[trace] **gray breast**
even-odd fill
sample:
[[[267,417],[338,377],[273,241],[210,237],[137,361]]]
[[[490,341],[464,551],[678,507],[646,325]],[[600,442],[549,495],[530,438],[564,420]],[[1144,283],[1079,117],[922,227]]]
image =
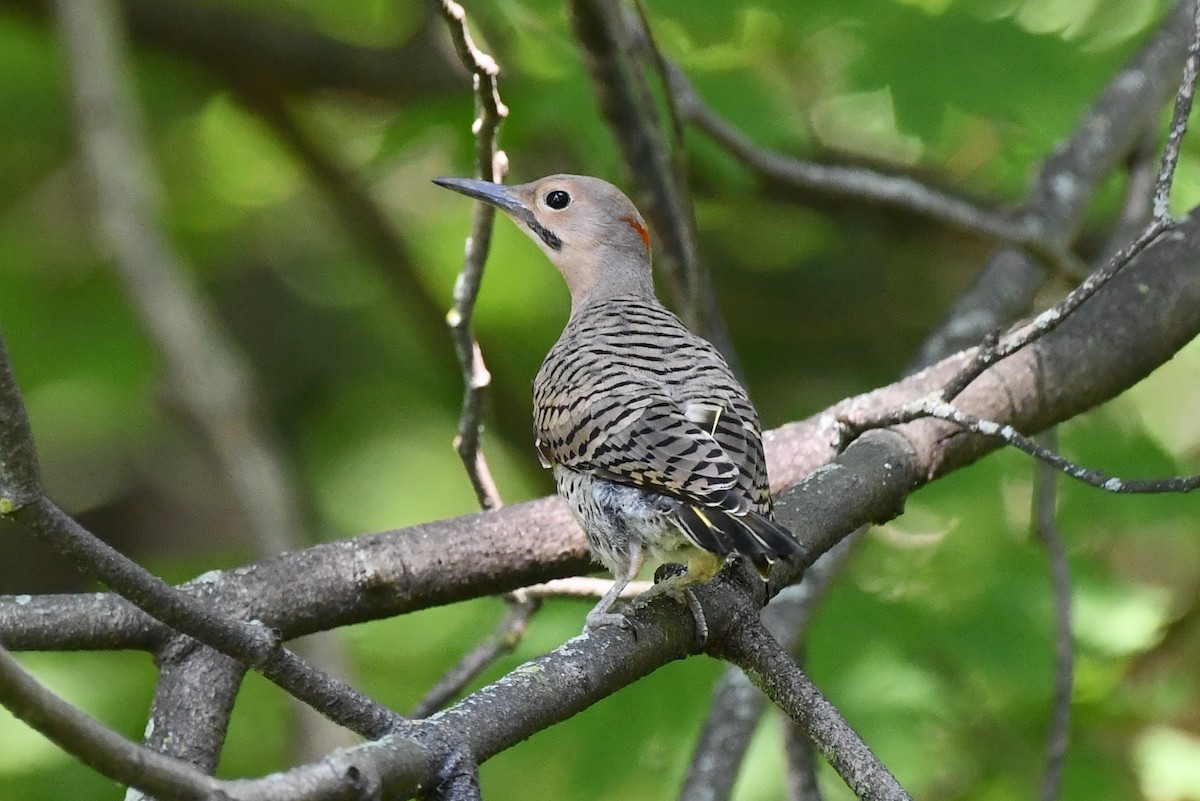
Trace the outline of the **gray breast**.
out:
[[[631,541],[638,541],[657,558],[666,558],[687,546],[688,542],[677,527],[673,513],[679,502],[662,494],[615,482],[556,464],[554,473],[559,493],[564,497],[586,535],[591,552],[607,567],[615,571],[628,560]]]

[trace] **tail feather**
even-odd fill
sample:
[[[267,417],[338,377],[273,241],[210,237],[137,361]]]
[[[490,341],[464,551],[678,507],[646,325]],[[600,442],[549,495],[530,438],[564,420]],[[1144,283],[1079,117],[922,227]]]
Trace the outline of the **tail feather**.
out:
[[[696,547],[721,555],[740,554],[749,558],[761,574],[765,575],[770,566],[776,559],[798,556],[806,550],[788,529],[764,516],[752,511],[736,514],[719,508],[707,507],[701,508],[691,504],[680,504],[677,515],[681,530]]]
[[[714,523],[722,513],[709,509],[702,509],[690,504],[681,504],[677,511],[677,515],[681,530],[689,540],[699,548],[716,554],[725,555],[737,551],[736,539],[730,537],[728,532]]]

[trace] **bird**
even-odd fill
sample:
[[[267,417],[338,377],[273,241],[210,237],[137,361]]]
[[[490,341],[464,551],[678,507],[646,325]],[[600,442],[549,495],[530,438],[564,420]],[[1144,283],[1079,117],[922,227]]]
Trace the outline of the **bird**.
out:
[[[652,282],[650,232],[637,208],[615,185],[594,177],[558,173],[526,184],[508,185],[467,178],[435,178],[433,183],[496,207],[528,234],[563,276],[571,297],[571,313],[560,337],[548,353],[533,383],[535,444],[542,466],[552,469],[556,485],[583,530],[592,556],[612,572],[615,582],[586,616],[585,632],[613,624],[628,625],[625,615],[611,611],[624,588],[637,576],[647,558],[686,560],[687,569],[647,592],[667,591],[690,605],[702,639],[708,628],[690,587],[711,580],[730,556],[748,557],[764,578],[773,562],[800,555],[805,550],[792,533],[773,519],[759,417],[745,390],[715,346],[691,331],[657,299]]]

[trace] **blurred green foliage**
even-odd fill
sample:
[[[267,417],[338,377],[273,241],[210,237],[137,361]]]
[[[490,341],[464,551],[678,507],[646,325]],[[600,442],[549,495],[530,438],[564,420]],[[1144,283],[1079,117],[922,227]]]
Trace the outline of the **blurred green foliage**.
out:
[[[471,209],[428,182],[433,175],[470,173],[472,99],[465,79],[456,92],[432,88],[404,101],[325,94],[290,98],[289,107],[319,146],[364,182],[399,232],[414,282],[378,261],[289,146],[210,74],[168,53],[135,46],[136,84],[162,179],[168,231],[254,369],[271,433],[284,445],[319,538],[348,536],[473,511],[474,499],[451,447],[462,387],[447,336],[433,324],[448,306]],[[902,168],[1005,204],[1019,202],[1036,167],[1164,12],[1163,0],[773,0],[676,4],[650,0],[646,6],[665,53],[678,60],[713,106],[765,147]],[[199,442],[163,402],[158,356],[133,315],[105,254],[93,247],[86,186],[76,161],[61,53],[49,22],[0,2],[0,317],[54,496],[102,535],[173,581],[255,558],[243,520]],[[872,532],[823,606],[806,647],[813,676],[916,798],[1032,798],[1040,776],[1051,689],[1052,611],[1045,560],[1028,524],[1033,467],[1025,457],[1003,452],[918,493],[901,519]],[[703,138],[688,136],[702,248],[765,422],[776,425],[892,379],[988,253],[990,244],[897,212],[816,198],[808,206],[761,194],[754,179]],[[1200,629],[1196,627],[1200,556],[1195,499],[1115,496],[1064,485],[1059,516],[1075,575],[1078,667],[1064,799],[1200,799]],[[672,798],[721,666],[696,658],[668,668],[482,766],[487,798]],[[468,4],[477,40],[502,63],[501,91],[512,112],[500,135],[517,182],[560,170],[624,179],[559,4],[547,0]],[[475,322],[495,383],[485,447],[508,502],[551,491],[529,447],[528,384],[567,314],[562,283],[520,232],[500,220]],[[1063,428],[1062,446],[1071,457],[1125,476],[1158,476],[1200,468],[1200,350],[1194,346],[1127,396]],[[502,603],[487,599],[346,630],[355,686],[404,711],[502,615]],[[154,676],[144,654],[25,654],[21,660],[63,695],[135,739],[141,736]],[[117,798],[120,791],[0,711],[0,799]],[[350,43],[390,47],[422,34],[422,2],[277,0],[240,6]],[[291,765],[289,710],[277,689],[251,675],[238,703],[220,773],[251,776]],[[83,589],[73,574],[10,526],[0,534],[0,593]],[[578,632],[584,603],[549,603],[517,650],[482,677],[488,681]],[[740,801],[780,798],[779,719],[767,717],[737,788]],[[1180,211],[1200,202],[1200,150],[1188,140],[1174,198]],[[1120,197],[1119,179],[1102,193],[1091,218],[1099,229]],[[824,774],[829,799],[851,797],[830,772]]]

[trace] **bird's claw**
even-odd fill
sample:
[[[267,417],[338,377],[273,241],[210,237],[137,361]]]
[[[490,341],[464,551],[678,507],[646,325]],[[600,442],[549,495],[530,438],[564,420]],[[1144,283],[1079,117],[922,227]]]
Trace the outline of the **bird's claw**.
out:
[[[607,626],[615,626],[631,632],[636,636],[636,629],[633,623],[625,614],[609,612],[591,611],[586,618],[583,633],[587,634]]]
[[[709,631],[703,610],[687,579],[689,569],[684,565],[673,563],[663,563],[656,571],[654,576],[655,586],[641,597],[644,601],[658,595],[667,595],[682,605],[686,606],[693,616],[695,631],[699,645],[703,648],[707,643]]]
[[[704,612],[702,607],[694,592],[690,588],[686,587],[681,590],[682,599],[692,614],[698,643],[702,650],[706,645],[708,640],[709,631]]]

